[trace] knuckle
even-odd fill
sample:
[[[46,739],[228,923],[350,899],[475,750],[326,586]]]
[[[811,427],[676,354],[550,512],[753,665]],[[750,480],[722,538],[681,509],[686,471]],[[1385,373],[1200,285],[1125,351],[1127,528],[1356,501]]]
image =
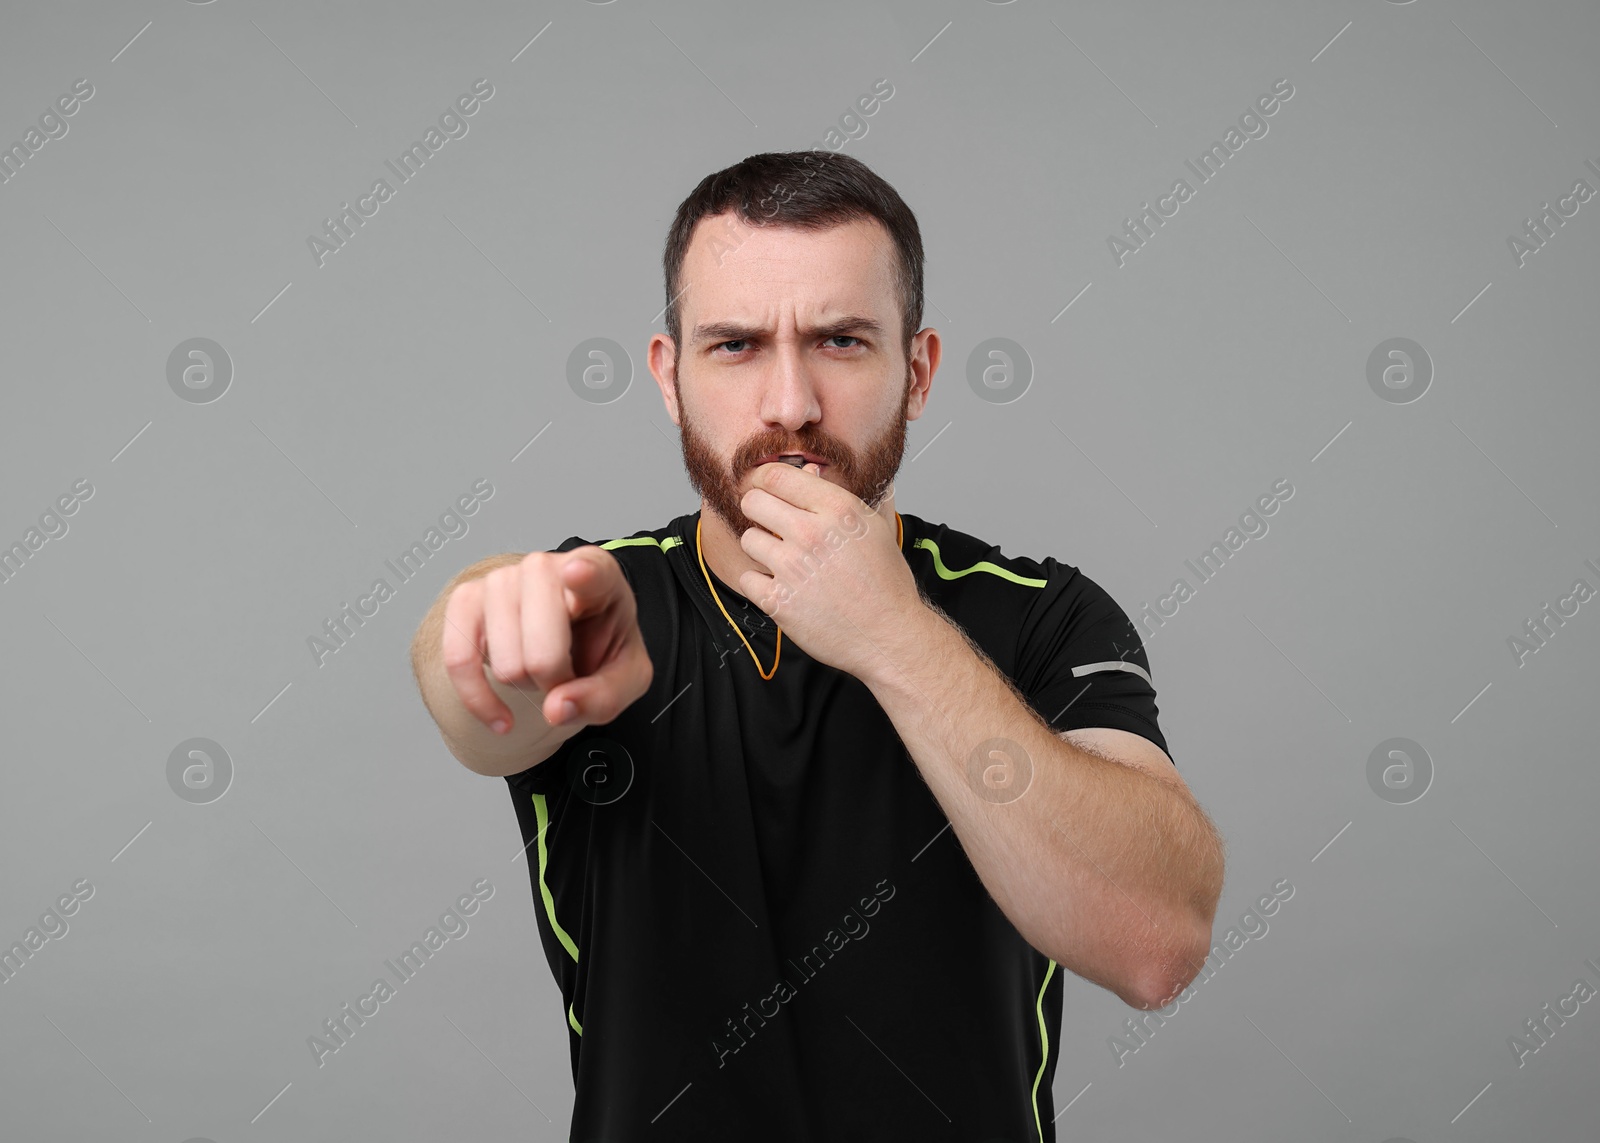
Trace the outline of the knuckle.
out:
[[[473,580],[459,585],[452,590],[445,606],[445,615],[453,622],[458,624],[462,621],[482,612],[484,591],[482,580]]]
[[[549,652],[541,652],[536,654],[524,656],[524,666],[527,676],[531,678],[546,678],[554,674],[559,666],[559,661],[556,655]]]
[[[491,674],[501,683],[508,684],[516,682],[524,677],[524,669],[521,664],[509,661],[494,661],[491,655],[490,670]]]
[[[517,581],[515,568],[500,567],[493,570],[482,577],[482,597],[485,610],[493,608],[498,600],[503,606],[503,602],[513,598]]]

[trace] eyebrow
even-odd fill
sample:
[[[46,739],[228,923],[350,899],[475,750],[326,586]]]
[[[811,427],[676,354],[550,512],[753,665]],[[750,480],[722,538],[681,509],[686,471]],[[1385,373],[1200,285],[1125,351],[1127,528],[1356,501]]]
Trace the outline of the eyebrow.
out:
[[[849,315],[836,320],[800,329],[801,334],[809,338],[842,336],[864,333],[880,336],[884,333],[883,326],[875,320],[861,315]],[[696,324],[691,337],[691,344],[700,344],[708,341],[751,340],[767,332],[761,328],[730,321]]]

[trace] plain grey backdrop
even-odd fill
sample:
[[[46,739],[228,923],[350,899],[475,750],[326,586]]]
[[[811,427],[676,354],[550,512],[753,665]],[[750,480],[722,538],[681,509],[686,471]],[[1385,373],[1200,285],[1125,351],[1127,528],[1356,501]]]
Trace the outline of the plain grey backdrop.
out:
[[[867,161],[917,212],[927,249],[928,310],[946,353],[896,486],[901,509],[1082,568],[1144,622],[1163,723],[1182,773],[1229,841],[1228,877],[1214,936],[1236,931],[1224,964],[1134,1050],[1116,996],[1069,976],[1055,1085],[1062,1139],[1592,1140],[1600,1033],[1595,751],[1600,565],[1595,489],[1600,11],[1585,3],[985,3],[278,5],[152,1],[6,6],[0,25],[1,200],[4,406],[0,442],[5,783],[0,845],[1,1136],[19,1140],[565,1139],[572,1089],[564,1011],[538,942],[526,864],[505,782],[471,775],[446,752],[412,685],[407,642],[446,580],[480,557],[651,528],[697,506],[643,349],[662,324],[661,246],[674,208],[701,177],[755,152],[823,146]],[[308,1041],[480,881],[494,890],[459,935],[320,1066]],[[405,182],[387,168],[482,79],[493,90],[456,129]],[[332,253],[311,241],[383,178],[394,193]],[[336,651],[313,642],[381,577],[391,593]],[[432,529],[437,550],[404,581],[387,565]],[[1295,891],[1264,924],[1240,917],[1282,880]],[[1270,517],[1251,513],[1280,480],[1294,489]],[[1293,90],[1267,117],[1249,114],[1280,80]],[[884,79],[894,93],[864,117],[855,102]],[[484,480],[473,515],[451,513]]]

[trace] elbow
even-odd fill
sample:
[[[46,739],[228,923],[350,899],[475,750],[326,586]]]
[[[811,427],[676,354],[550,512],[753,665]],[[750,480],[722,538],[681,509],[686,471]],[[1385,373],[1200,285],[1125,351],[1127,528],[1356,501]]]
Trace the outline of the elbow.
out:
[[[1208,919],[1187,927],[1191,938],[1182,942],[1174,942],[1147,958],[1142,971],[1122,999],[1131,1006],[1144,1010],[1169,1006],[1182,995],[1201,972],[1206,958],[1210,954],[1211,925]]]
[[[1163,928],[1173,938],[1156,944],[1144,959],[1142,970],[1125,1000],[1133,1006],[1148,1009],[1168,1006],[1181,996],[1204,970],[1207,958],[1211,955],[1213,925],[1222,885],[1222,863],[1219,855],[1210,875],[1187,899],[1169,904],[1170,923]]]

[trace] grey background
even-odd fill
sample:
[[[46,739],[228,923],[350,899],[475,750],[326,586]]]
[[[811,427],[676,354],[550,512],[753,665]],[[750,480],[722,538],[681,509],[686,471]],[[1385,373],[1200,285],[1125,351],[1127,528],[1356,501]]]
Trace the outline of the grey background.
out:
[[[1063,1139],[1592,1139],[1600,1005],[1586,1004],[1522,1067],[1508,1037],[1597,971],[1595,697],[1600,601],[1591,601],[1520,667],[1506,640],[1600,561],[1594,454],[1598,200],[1589,202],[1519,268],[1506,239],[1600,161],[1599,11],[1586,3],[873,4],[205,5],[164,2],[8,6],[0,20],[0,143],[16,140],[81,76],[96,92],[0,191],[4,363],[0,536],[9,547],[80,478],[95,492],[0,592],[6,790],[0,827],[0,944],[16,941],[82,877],[95,893],[0,992],[0,1081],[7,1139],[564,1138],[572,1100],[564,1012],[540,950],[525,863],[505,783],[473,776],[447,755],[415,692],[405,652],[414,627],[452,573],[485,555],[622,535],[694,508],[673,428],[643,362],[662,304],[659,255],[673,209],[699,178],[753,152],[811,146],[882,77],[895,94],[844,147],[893,183],[919,215],[928,253],[928,312],[947,353],[896,488],[901,509],[1083,568],[1136,616],[1281,478],[1295,494],[1147,643],[1172,752],[1231,847],[1216,937],[1284,877],[1295,896],[1122,1067],[1107,1042],[1134,1010],[1069,976],[1055,1090]],[[319,1069],[306,1040],[482,877],[496,892],[435,960]],[[495,86],[468,126],[319,269],[306,240],[482,76]],[[1282,77],[1295,95],[1120,269],[1105,242]],[[320,667],[306,641],[483,477],[496,489],[459,534]],[[625,346],[635,376],[620,400],[582,402],[564,375],[572,347],[594,336]],[[1391,336],[1420,343],[1435,372],[1421,400],[1391,404],[1368,386],[1367,356]],[[184,402],[167,383],[168,355],[195,336],[221,344],[236,372],[221,400]],[[221,744],[235,769],[224,797],[193,805],[168,786],[168,755],[194,736]],[[968,354],[994,336],[1023,345],[1035,374],[1019,400],[985,402],[967,382]],[[1394,736],[1421,744],[1435,771],[1423,797],[1395,805],[1368,784],[1368,756]]]

